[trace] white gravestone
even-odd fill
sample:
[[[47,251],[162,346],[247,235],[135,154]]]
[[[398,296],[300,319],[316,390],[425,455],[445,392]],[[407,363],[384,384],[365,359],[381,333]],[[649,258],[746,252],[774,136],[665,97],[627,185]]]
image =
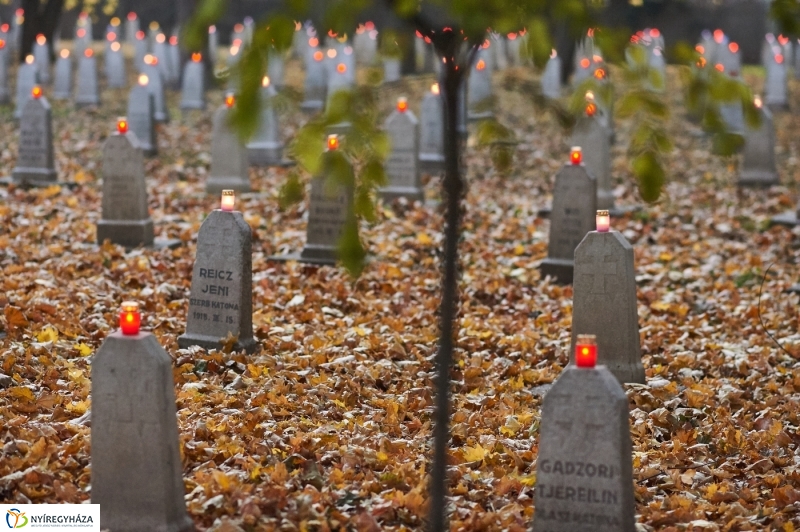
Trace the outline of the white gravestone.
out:
[[[140,29],[139,17],[137,16],[135,12],[129,12],[126,18],[125,37],[126,41],[133,46],[136,36]]]
[[[153,96],[154,102],[154,118],[157,123],[168,123],[170,118],[166,102],[165,89],[165,82],[160,71],[157,66],[157,59],[150,55],[146,57],[141,73],[146,75],[149,79],[147,86]]]
[[[10,51],[6,41],[0,35],[0,104],[9,104],[11,101],[11,92],[9,88],[9,82],[8,67]]]
[[[100,505],[102,529],[124,532],[148,531],[157,532],[188,532],[194,530],[194,524],[187,514],[184,501],[185,491],[183,480],[171,358],[152,334],[144,332],[134,335],[124,335],[119,330],[109,335],[94,357],[91,370],[92,417],[91,444],[91,503]]]
[[[97,71],[97,65],[95,56],[90,53],[91,49],[87,48],[86,53],[78,58],[78,69],[75,92],[75,102],[78,107],[96,107],[100,105],[100,98]]]
[[[543,71],[541,82],[542,92],[545,97],[552,99],[556,99],[560,98],[562,89],[561,82],[561,59],[554,49]]]
[[[14,116],[16,118],[20,118],[26,104],[31,98],[31,93],[34,87],[38,82],[38,73],[37,68],[33,60],[33,56],[29,55],[26,59],[26,62],[21,64],[18,69],[17,75],[16,92],[16,106]]]
[[[168,52],[168,45],[166,41],[166,37],[163,33],[159,33],[156,37],[153,46],[152,54],[157,60],[157,66],[165,83],[169,84],[172,82],[173,78],[171,71],[172,69]]]
[[[737,182],[738,186],[768,186],[780,184],[776,165],[775,154],[775,131],[772,116],[769,110],[761,104],[759,111],[761,115],[761,125],[756,129],[746,128],[742,163]]]
[[[38,72],[40,84],[49,84],[51,79],[50,74],[50,59],[49,50],[45,36],[39,35],[33,45],[33,53]]]
[[[233,349],[254,352],[259,346],[253,337],[252,324],[252,269],[251,230],[240,212],[217,210],[211,212],[200,228],[197,239],[196,261],[193,268],[186,333],[178,338],[178,345],[183,348],[196,345],[209,349],[220,349],[225,338],[230,334],[237,338]]]
[[[597,116],[582,116],[576,125],[569,145],[582,148],[582,155],[584,163],[587,169],[597,180],[597,208],[607,210],[615,209],[613,187],[611,173],[610,148],[610,137],[607,130],[601,123]]]
[[[121,50],[121,46],[119,42],[115,41],[110,45],[106,61],[107,70],[106,74],[109,88],[123,88],[127,86],[127,75],[125,65],[125,59]]]
[[[143,154],[136,139],[135,134],[115,132],[106,141],[103,148],[103,161],[102,216],[97,225],[97,241],[100,245],[107,239],[113,243],[127,247],[150,246],[154,241],[154,230],[148,207]]]
[[[325,65],[323,61],[324,55],[321,50],[314,50],[310,52],[310,60],[306,62],[306,74],[304,84],[304,100],[301,105],[302,109],[308,112],[317,112],[323,109],[326,97],[327,83],[327,74]]]
[[[195,109],[204,110],[206,106],[205,87],[205,68],[200,54],[195,53],[190,60],[185,63],[182,82],[181,101],[180,106],[181,110],[190,110]]]
[[[215,26],[210,26],[208,32],[208,47],[209,59],[212,66],[217,64],[218,59],[219,37]]]
[[[774,55],[767,63],[766,68],[766,76],[764,86],[764,102],[771,110],[776,111],[788,109],[788,79],[787,64],[783,55],[779,53]]]
[[[256,166],[277,166],[281,164],[283,159],[283,144],[281,140],[277,115],[273,99],[277,94],[271,83],[271,78],[267,77],[262,81],[261,96],[262,107],[258,130],[247,146],[249,164]]]
[[[387,57],[383,59],[384,74],[383,83],[394,83],[400,81],[401,77],[401,64],[400,59],[392,57]]]
[[[401,97],[396,108],[385,121],[384,128],[391,140],[391,150],[385,164],[385,169],[388,180],[388,186],[380,189],[379,194],[385,201],[390,202],[397,198],[403,197],[411,201],[424,201],[424,191],[421,184],[419,166],[419,121],[409,108],[406,99]]]
[[[633,247],[619,232],[613,230],[608,232],[590,231],[575,250],[575,260],[573,286],[573,304],[571,362],[575,364],[574,351],[578,335],[591,334],[596,336],[599,364],[603,364],[622,383],[645,383],[645,374],[641,359]]]
[[[55,67],[54,83],[53,98],[59,100],[65,100],[71,98],[72,86],[72,60],[68,50],[64,49],[61,52],[56,62]]]
[[[134,49],[134,68],[142,72],[144,65],[144,59],[148,52],[148,42],[143,31],[140,30],[135,36]]]
[[[50,105],[45,96],[37,98],[31,98],[25,105],[20,121],[19,149],[16,165],[12,173],[12,180],[16,183],[24,183],[38,185],[55,183],[57,178],[54,155],[52,125],[52,114]]]
[[[574,266],[574,251],[587,233],[595,228],[595,219],[597,207],[597,181],[582,164],[566,164],[556,176],[550,220],[548,255],[542,262],[540,268],[543,275],[551,275],[560,283],[568,284],[572,282]]]
[[[506,41],[507,54],[509,66],[513,67],[522,66],[521,48],[522,38],[517,32],[507,34]]]
[[[213,120],[211,160],[211,168],[207,179],[206,190],[209,194],[218,195],[225,189],[229,189],[239,192],[250,192],[249,168],[247,151],[236,132],[232,130],[229,124],[230,109],[227,104],[223,104],[215,112]]]
[[[169,60],[169,80],[170,86],[177,89],[179,87],[181,75],[181,61],[180,48],[178,44],[178,38],[176,35],[172,35],[169,39],[167,53]]]
[[[632,454],[627,396],[615,378],[605,367],[583,368],[568,366],[543,398],[534,501],[535,511],[532,532],[635,532],[635,503],[633,489]]]
[[[479,120],[492,117],[493,113],[491,109],[492,101],[492,91],[491,68],[488,62],[490,51],[486,48],[481,48],[475,56],[475,60],[474,64],[470,69],[470,73],[467,80],[468,86],[468,120]]]
[[[433,173],[441,172],[444,168],[444,134],[443,101],[438,84],[436,84],[431,91],[426,94],[422,101],[420,115],[420,139],[419,158],[421,169]]]
[[[145,155],[151,156],[157,154],[157,144],[155,130],[155,126],[154,111],[155,107],[153,95],[147,86],[149,82],[147,76],[142,74],[137,82],[131,90],[129,94],[127,110],[127,116],[129,123],[129,129],[133,132],[136,137],[140,147]]]
[[[284,73],[285,69],[284,58],[284,53],[272,48],[271,47],[268,58],[267,74],[270,80],[271,85],[276,91],[280,91],[284,86]]]

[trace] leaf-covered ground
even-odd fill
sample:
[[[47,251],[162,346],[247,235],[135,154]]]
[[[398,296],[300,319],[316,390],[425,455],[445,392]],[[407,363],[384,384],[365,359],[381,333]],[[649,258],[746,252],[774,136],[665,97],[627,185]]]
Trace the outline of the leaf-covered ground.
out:
[[[0,189],[0,305],[7,337],[0,341],[0,501],[77,502],[90,498],[90,376],[92,355],[115,325],[120,301],[131,298],[143,302],[144,327],[153,331],[173,358],[187,507],[199,530],[420,530],[425,516],[431,430],[433,359],[436,347],[442,217],[434,208],[405,206],[382,206],[377,223],[362,230],[372,258],[363,276],[355,282],[340,269],[268,262],[269,255],[303,246],[305,206],[279,213],[276,200],[285,169],[252,170],[253,194],[241,199],[240,207],[253,230],[254,326],[263,350],[253,356],[177,348],[176,338],[184,329],[196,235],[205,214],[218,204],[203,188],[210,157],[210,113],[179,117],[177,93],[170,95],[174,121],[159,128],[160,156],[147,162],[151,209],[158,233],[185,241],[174,251],[95,246],[95,225],[100,213],[99,171],[102,142],[125,107],[125,91],[106,91],[101,111],[74,111],[69,104],[54,102],[56,148],[61,180],[77,183],[76,188]],[[709,156],[710,141],[684,119],[677,85],[671,75],[672,131],[677,148],[667,161],[670,181],[662,202],[613,223],[635,246],[641,338],[648,384],[629,386],[637,519],[642,530],[689,531],[794,530],[800,526],[800,343],[797,296],[781,293],[800,277],[797,261],[800,232],[768,226],[769,216],[794,207],[800,143],[794,134],[800,122],[790,114],[777,115],[779,169],[785,186],[759,191],[736,191],[736,161]],[[456,362],[452,370],[453,412],[450,478],[452,530],[526,530],[532,519],[541,396],[568,362],[572,290],[541,279],[536,266],[546,254],[548,221],[535,218],[538,208],[548,203],[554,174],[566,158],[568,139],[552,119],[533,108],[527,95],[503,89],[534,75],[522,68],[495,74],[499,117],[519,138],[513,174],[505,178],[492,171],[488,151],[469,145],[467,156],[469,191],[465,204],[461,292]],[[619,123],[613,168],[622,204],[639,202],[624,155],[629,124]],[[9,174],[16,158],[16,134],[10,108],[3,108],[0,139],[0,173]],[[416,103],[433,78],[421,76],[380,91],[386,112],[400,93]],[[304,117],[290,108],[284,115],[284,133],[292,136]],[[299,65],[289,65],[289,83],[301,88]],[[759,309],[759,285],[769,266]],[[769,338],[759,319],[784,348]],[[436,197],[436,179],[427,188]]]

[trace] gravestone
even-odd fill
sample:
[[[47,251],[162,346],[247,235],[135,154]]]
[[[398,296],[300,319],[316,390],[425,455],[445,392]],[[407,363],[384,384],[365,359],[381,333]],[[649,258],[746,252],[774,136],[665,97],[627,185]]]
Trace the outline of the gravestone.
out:
[[[492,59],[493,70],[500,71],[508,68],[508,58],[505,38],[498,34],[490,34],[489,39],[491,43],[489,49]]]
[[[434,84],[431,91],[426,94],[421,105],[420,128],[419,159],[421,170],[433,173],[441,172],[444,168],[444,134],[443,111],[443,101],[440,91],[439,84]]]
[[[16,95],[16,106],[14,116],[16,118],[20,118],[23,110],[27,102],[31,99],[31,95],[33,88],[38,82],[38,72],[32,55],[28,55],[25,62],[20,65],[17,72]]]
[[[50,74],[50,56],[46,38],[40,34],[37,37],[33,45],[33,52],[35,63],[37,67],[39,78],[39,82],[43,84],[49,84],[51,79]]]
[[[304,84],[304,100],[301,105],[302,110],[309,112],[316,112],[323,109],[326,97],[327,83],[327,73],[325,65],[323,61],[324,57],[324,53],[320,50],[314,50],[310,52],[310,60],[306,62],[306,74]]]
[[[576,64],[572,80],[573,87],[577,87],[586,80],[592,77],[594,69],[594,67],[591,55],[577,54],[576,52]]]
[[[126,40],[129,44],[133,45],[136,39],[136,35],[140,29],[140,23],[139,18],[135,12],[128,12],[126,19],[126,25],[125,36]]]
[[[76,106],[80,108],[100,105],[100,98],[98,82],[96,58],[92,52],[91,48],[87,48],[82,56],[78,58],[78,69],[75,96],[75,100]]]
[[[610,135],[597,116],[599,110],[592,116],[584,116],[579,119],[573,131],[570,145],[580,147],[584,164],[586,168],[597,181],[597,208],[607,210],[615,209],[613,187],[611,173],[610,144]]]
[[[239,192],[249,192],[250,188],[248,156],[246,148],[241,142],[237,133],[231,129],[228,121],[232,105],[226,102],[216,110],[213,119],[211,158],[211,166],[206,185],[207,193],[217,195],[227,188]],[[229,95],[226,100],[232,96]]]
[[[401,62],[399,58],[393,57],[385,57],[383,60],[383,68],[384,72],[383,83],[394,83],[400,81],[401,77]]]
[[[280,136],[278,120],[273,100],[277,94],[271,83],[271,79],[267,76],[262,80],[261,99],[262,106],[258,129],[252,139],[247,145],[248,158],[250,165],[259,166],[277,166],[282,163],[283,155],[283,143]]]
[[[111,88],[123,88],[127,86],[127,75],[125,65],[125,60],[122,52],[120,43],[116,41],[110,44],[108,54],[106,60],[108,86]]]
[[[467,116],[468,120],[479,120],[492,117],[493,113],[491,109],[492,101],[491,67],[488,63],[489,49],[485,48],[480,48],[477,54],[475,54],[475,62],[470,71],[467,82],[468,103]]]
[[[719,106],[719,110],[720,116],[725,125],[728,132],[743,135],[745,128],[743,111],[740,101],[736,100],[737,101],[722,103]]]
[[[148,42],[144,32],[140,30],[135,34],[134,51],[134,67],[141,72],[143,70],[145,63],[145,58],[148,54]]]
[[[755,106],[760,110],[761,124],[757,129],[747,127],[745,131],[745,139],[742,163],[737,182],[738,186],[769,186],[779,184],[779,177],[777,171],[775,156],[775,132],[772,115],[767,108],[757,101]]]
[[[765,69],[772,60],[775,53],[773,49],[778,46],[777,42],[774,35],[771,33],[766,34],[765,39],[762,43],[761,54],[761,64]]]
[[[609,370],[602,366],[594,368],[581,368],[570,365],[562,373],[544,397],[542,408],[534,501],[535,511],[532,532],[635,532],[635,503],[633,490],[632,449],[630,433],[628,400],[625,392]]]
[[[107,239],[113,243],[127,247],[149,246],[153,244],[154,238],[153,222],[149,214],[148,207],[143,154],[138,144],[135,134],[117,131],[106,139],[103,149],[102,175],[103,179],[102,192],[102,217],[97,223],[97,241],[100,245]]]
[[[167,54],[169,62],[169,82],[170,86],[177,89],[179,87],[181,75],[181,69],[180,67],[181,63],[180,48],[178,44],[178,37],[175,35],[171,35],[168,41]]]
[[[651,53],[649,56],[649,67],[657,73],[657,79],[649,81],[649,85],[651,89],[657,92],[663,92],[666,88],[666,82],[667,76],[665,59],[661,48],[653,48]]]
[[[357,62],[366,65],[371,65],[375,63],[377,56],[377,37],[378,33],[375,29],[373,23],[368,21],[357,29],[353,41]]]
[[[152,54],[157,60],[156,64],[161,74],[162,79],[165,83],[170,84],[173,78],[171,71],[170,59],[168,51],[168,45],[164,33],[158,33],[155,38],[152,50]]]
[[[384,129],[390,138],[391,150],[385,164],[385,169],[388,180],[388,186],[380,189],[379,194],[385,201],[390,202],[397,198],[403,197],[410,201],[424,201],[424,191],[421,184],[419,168],[419,121],[409,108],[405,97],[398,100],[397,107],[384,122]]]
[[[239,73],[237,66],[241,57],[241,51],[238,45],[234,45],[230,47],[228,56],[226,61],[228,74],[227,78],[226,87],[228,91],[236,90],[239,86]]]
[[[206,106],[205,87],[205,68],[203,63],[201,54],[197,53],[193,53],[190,60],[185,65],[182,80],[181,102],[180,105],[181,110],[188,110],[195,109],[204,110]]]
[[[337,63],[337,68],[329,72],[328,79],[326,109],[326,113],[331,113],[333,98],[341,98],[337,94],[351,91],[353,87],[353,83],[350,76],[347,72],[347,68],[345,63]],[[347,121],[344,121],[328,126],[328,133],[346,134],[351,127],[351,123]]]
[[[773,55],[766,65],[766,76],[764,84],[764,102],[772,111],[776,111],[788,109],[788,81],[787,64],[782,53],[778,53]]]
[[[243,33],[243,40],[244,44],[249,46],[252,42],[254,31],[255,22],[253,18],[249,16],[245,16],[243,20],[243,24],[244,28]]]
[[[149,54],[145,57],[145,62],[141,72],[148,77],[147,87],[153,96],[154,104],[154,118],[157,123],[168,123],[170,119],[166,103],[165,90],[165,82],[161,73],[157,66],[158,60],[153,56]]]
[[[16,166],[13,170],[12,175],[13,182],[21,184],[45,185],[55,183],[57,179],[54,155],[52,125],[52,114],[50,104],[44,96],[30,98],[25,105],[20,120],[19,148]],[[40,95],[42,90],[37,86]]]
[[[612,231],[589,231],[575,250],[574,256],[573,303],[571,363],[575,363],[574,355],[577,335],[591,334],[596,336],[599,364],[605,365],[612,374],[622,383],[645,383],[645,375],[641,358],[633,248],[620,232]]]
[[[86,50],[91,44],[91,40],[87,36],[87,29],[84,27],[78,27],[76,30],[76,36],[73,44],[73,48],[72,53],[77,57],[82,57]]]
[[[552,99],[556,99],[560,98],[562,89],[561,84],[561,59],[555,50],[553,50],[542,75],[541,82],[542,92],[545,97]]]
[[[0,36],[0,104],[9,104],[11,101],[11,92],[9,88],[9,77],[8,73],[9,55],[9,47],[6,39]]]
[[[72,62],[68,49],[62,49],[56,62],[55,69],[53,99],[64,100],[69,99],[71,95],[72,85]]]
[[[91,369],[92,420],[91,441],[91,503],[100,505],[101,526],[105,530],[125,531],[186,532],[194,530],[194,526],[185,509],[183,480],[171,358],[151,333],[143,332],[130,336],[117,331],[108,336],[93,358]]]
[[[569,284],[573,281],[574,259],[574,251],[588,232],[594,230],[597,205],[597,182],[583,164],[567,164],[556,174],[549,233],[548,256],[542,261],[540,268],[543,275],[551,275],[560,283]]]
[[[149,82],[148,75],[140,74],[136,84],[132,88],[129,94],[127,110],[127,116],[130,130],[136,137],[140,147],[145,155],[151,156],[157,154],[157,144],[155,130],[155,120],[154,116],[155,108],[154,97],[148,86]]]
[[[186,333],[178,338],[178,343],[181,348],[198,345],[208,349],[221,349],[225,338],[233,334],[237,339],[233,348],[251,353],[259,348],[252,331],[252,272],[251,229],[240,212],[218,210],[211,211],[198,232],[196,258],[193,269],[187,321]]]
[[[215,26],[213,25],[209,27],[208,34],[208,47],[209,59],[212,66],[216,65],[218,60],[218,56],[219,40],[217,31]]]
[[[333,157],[344,157],[338,150],[338,140],[334,134],[328,137],[328,151],[322,154],[321,172],[311,180],[311,186],[308,209],[308,219],[306,233],[306,243],[302,251],[298,254],[281,255],[270,257],[271,260],[284,261],[294,260],[310,264],[335,265],[339,255],[338,244],[346,224],[352,216],[353,188],[345,186],[341,181],[330,178],[328,167],[336,163]],[[351,173],[352,168],[347,160],[343,161]]]
[[[269,49],[267,73],[270,80],[270,86],[279,92],[284,86],[284,72],[285,68],[284,59],[284,53],[272,48]]]
[[[522,39],[518,33],[514,32],[507,34],[506,41],[507,54],[509,66],[514,67],[522,65],[521,48]]]

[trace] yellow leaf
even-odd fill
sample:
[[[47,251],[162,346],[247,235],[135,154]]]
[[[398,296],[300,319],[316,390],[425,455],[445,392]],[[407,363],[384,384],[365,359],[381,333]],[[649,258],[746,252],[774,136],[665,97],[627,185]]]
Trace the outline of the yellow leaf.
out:
[[[651,310],[663,311],[667,311],[669,310],[671,305],[668,303],[663,302],[659,301],[660,302],[655,302],[650,305]]]
[[[418,233],[417,235],[417,239],[419,243],[425,245],[429,245],[433,243],[432,239],[425,233]]]
[[[515,378],[511,378],[509,383],[511,389],[516,391],[521,390],[524,386],[524,382],[522,376],[523,375],[519,375]]]
[[[659,260],[666,262],[668,262],[672,260],[673,259],[673,255],[667,252],[661,252],[659,256]]]
[[[42,196],[48,198],[56,196],[61,193],[61,189],[60,185],[52,185],[42,190]]]
[[[51,326],[47,326],[38,333],[36,335],[37,341],[42,343],[49,342],[55,342],[58,338],[58,330]]]
[[[84,357],[90,355],[92,351],[92,348],[88,345],[82,342],[75,344],[73,347],[78,351],[80,355]]]
[[[532,475],[521,477],[519,479],[520,483],[525,486],[530,487],[534,486],[536,483],[536,476],[537,475],[533,474]]]
[[[217,470],[213,470],[212,473],[214,479],[223,491],[229,489],[230,485],[230,480],[224,472]]]
[[[33,392],[29,388],[20,386],[22,387],[17,387],[11,388],[10,392],[13,397],[27,401],[31,402],[35,399]]]
[[[76,402],[72,402],[66,405],[66,410],[79,415],[85,414],[89,406],[86,401],[80,401]]]
[[[387,461],[389,457],[388,456],[387,454],[381,451],[379,451],[376,453],[376,457],[379,461],[383,462]]]
[[[483,460],[487,453],[487,450],[483,448],[479,443],[475,447],[465,447],[463,451],[464,459],[467,462],[474,462]]]
[[[521,244],[517,244],[514,249],[514,254],[518,256],[522,255],[525,251],[525,249]]]

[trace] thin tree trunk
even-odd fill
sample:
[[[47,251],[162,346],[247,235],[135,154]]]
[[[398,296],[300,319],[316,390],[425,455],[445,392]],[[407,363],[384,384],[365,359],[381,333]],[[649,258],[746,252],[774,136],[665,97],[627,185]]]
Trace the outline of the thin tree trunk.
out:
[[[19,55],[19,61],[23,62],[26,56],[32,53],[33,45],[37,35],[42,34],[47,38],[51,61],[54,57],[54,35],[58,25],[64,4],[64,0],[49,0],[43,5],[37,0],[22,0],[22,7],[24,11],[24,21],[22,31],[22,40]]]
[[[450,59],[444,68],[443,79],[445,137],[444,141],[445,161],[445,176],[441,186],[446,205],[444,240],[444,257],[442,287],[442,298],[440,306],[440,341],[436,361],[436,386],[434,425],[434,450],[429,492],[429,516],[428,531],[433,532],[443,532],[448,529],[447,502],[447,452],[449,444],[450,396],[450,370],[452,366],[454,343],[454,326],[458,303],[457,289],[458,275],[458,244],[460,237],[461,201],[464,185],[460,172],[461,137],[457,129],[459,107],[458,102],[459,87],[462,81],[464,68],[457,70],[453,60],[455,54],[451,52]]]

